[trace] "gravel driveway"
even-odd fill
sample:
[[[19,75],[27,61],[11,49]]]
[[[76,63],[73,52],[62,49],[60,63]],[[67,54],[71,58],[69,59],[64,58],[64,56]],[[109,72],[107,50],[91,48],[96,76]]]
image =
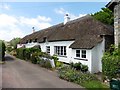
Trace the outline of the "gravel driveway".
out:
[[[2,65],[2,67],[1,66],[0,64],[0,71],[1,69],[2,68],[2,88],[82,88],[79,85],[59,79],[60,78],[56,75],[58,75],[55,71],[51,71],[44,68],[41,68],[40,66],[33,64],[32,63],[21,60],[16,59],[13,57],[9,55],[6,55],[6,63]],[[1,70],[0,72],[1,74]]]

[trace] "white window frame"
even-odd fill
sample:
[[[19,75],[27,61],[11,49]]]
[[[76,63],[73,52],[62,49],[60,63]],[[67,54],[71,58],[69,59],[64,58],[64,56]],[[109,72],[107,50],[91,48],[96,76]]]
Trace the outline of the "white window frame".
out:
[[[55,49],[54,54],[55,54],[59,56],[66,56],[67,52],[66,54],[66,46],[54,46],[54,51]]]
[[[81,54],[81,52],[82,51],[78,50],[76,50],[76,57],[79,58],[80,58]],[[78,53],[77,51],[78,51],[80,52]],[[78,55],[80,56],[77,56]]]
[[[86,59],[86,50],[81,50],[81,58],[85,58]],[[85,53],[82,52],[85,51]],[[84,56],[85,54],[85,57],[82,56]]]
[[[46,53],[50,54],[50,46],[46,46]]]
[[[76,49],[75,52],[76,58],[86,59],[87,57],[87,51],[85,50]],[[77,50],[81,51],[79,52],[81,53],[77,53]],[[85,55],[85,58],[82,56]],[[82,52],[85,51],[85,53]],[[79,54],[79,56],[76,55]]]

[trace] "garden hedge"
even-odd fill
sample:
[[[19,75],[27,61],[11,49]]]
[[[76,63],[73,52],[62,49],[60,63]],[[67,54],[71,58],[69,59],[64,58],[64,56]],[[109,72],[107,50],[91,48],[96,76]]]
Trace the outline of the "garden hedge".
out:
[[[107,76],[108,79],[116,78],[119,77],[117,73],[120,69],[120,48],[111,47],[109,51],[105,52],[105,53],[102,59],[102,69],[103,75]]]

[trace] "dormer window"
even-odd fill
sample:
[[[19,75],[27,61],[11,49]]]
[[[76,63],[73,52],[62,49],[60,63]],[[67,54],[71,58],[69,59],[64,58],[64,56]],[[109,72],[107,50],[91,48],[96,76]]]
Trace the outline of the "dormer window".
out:
[[[33,41],[36,42],[37,42],[37,38]]]
[[[30,39],[29,42],[30,44],[32,41],[32,39]]]
[[[28,43],[28,40],[25,42]]]
[[[47,42],[47,38],[45,36],[43,39],[43,42]]]

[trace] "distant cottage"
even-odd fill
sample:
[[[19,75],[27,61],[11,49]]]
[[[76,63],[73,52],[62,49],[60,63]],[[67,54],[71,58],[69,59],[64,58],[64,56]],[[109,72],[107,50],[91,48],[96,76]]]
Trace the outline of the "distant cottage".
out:
[[[89,15],[84,16],[84,17],[73,20],[70,21],[70,19],[67,14],[65,21],[65,22],[45,29],[43,30],[38,31],[24,37],[21,41],[21,45],[18,45],[18,48],[22,46],[23,44],[27,49],[36,45],[40,45],[42,51],[45,52],[49,53],[50,55],[54,55],[54,54],[58,55],[59,61],[67,63],[74,62],[74,63],[79,62],[80,62],[83,64],[88,65],[89,69],[90,72],[92,73],[101,72],[102,70],[101,57],[102,59],[103,54],[105,51],[114,40],[113,39],[113,28],[110,26],[108,26],[96,20],[92,17]]]
[[[117,47],[119,43],[120,45],[120,0],[111,0],[111,2],[110,2],[105,6],[107,7],[113,11],[114,13],[114,36],[115,40],[115,44]]]

